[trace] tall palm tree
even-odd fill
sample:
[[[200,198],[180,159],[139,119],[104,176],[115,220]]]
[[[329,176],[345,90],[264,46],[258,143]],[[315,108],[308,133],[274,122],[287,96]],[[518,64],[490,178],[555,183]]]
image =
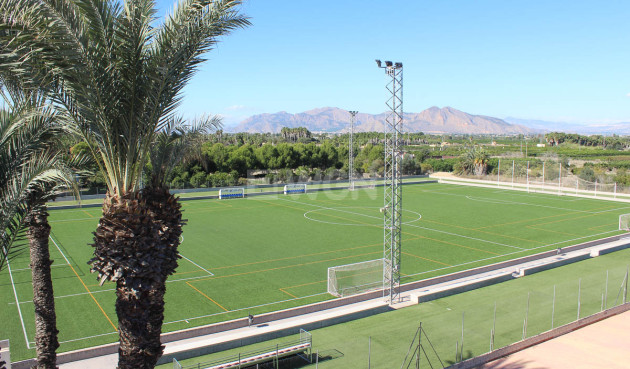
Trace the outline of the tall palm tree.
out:
[[[56,318],[52,280],[50,267],[51,263],[48,242],[50,230],[45,202],[55,196],[58,191],[72,183],[72,174],[62,163],[60,156],[54,149],[51,138],[60,133],[59,118],[54,110],[45,107],[41,98],[36,94],[25,94],[18,89],[3,90],[13,97],[4,101],[10,108],[0,112],[0,170],[3,174],[0,185],[0,233],[11,236],[1,238],[3,252],[0,256],[0,268],[11,252],[24,246],[24,229],[29,242],[36,332],[35,339],[38,369],[49,369],[56,368],[56,350],[59,345],[57,335]]]
[[[166,125],[181,101],[181,91],[203,61],[203,54],[214,47],[218,37],[250,24],[247,18],[239,13],[240,0],[181,0],[171,16],[157,24],[155,4],[153,0],[126,0],[122,8],[117,2],[102,0],[1,0],[0,5],[0,35],[5,41],[0,47],[0,73],[10,73],[52,81],[54,87],[49,92],[56,102],[68,111],[76,131],[88,144],[105,176],[108,192],[103,204],[103,213],[94,237],[94,256],[90,261],[92,271],[97,273],[101,283],[111,281],[116,283],[116,306],[120,344],[118,368],[153,368],[163,351],[159,338],[163,317],[165,279],[175,271],[177,254],[165,249],[162,235],[165,229],[181,227],[181,221],[169,214],[156,214],[154,208],[175,206],[171,197],[151,190],[140,191],[140,179],[156,133]]]

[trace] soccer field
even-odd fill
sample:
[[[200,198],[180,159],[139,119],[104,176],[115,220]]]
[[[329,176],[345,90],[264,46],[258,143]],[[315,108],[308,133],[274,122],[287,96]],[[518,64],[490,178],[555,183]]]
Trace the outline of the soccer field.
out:
[[[333,297],[326,293],[327,267],[381,258],[383,253],[382,188],[354,190],[321,191],[300,195],[274,195],[225,200],[198,200],[183,202],[184,216],[188,219],[180,249],[182,256],[177,273],[168,280],[164,331],[172,331],[325,300]],[[403,186],[402,263],[403,283],[510,259],[617,234],[619,214],[630,213],[630,204],[609,201],[432,183]],[[53,274],[61,345],[59,352],[117,341],[114,284],[99,286],[87,263],[93,253],[89,243],[101,212],[100,208],[51,210]],[[28,254],[10,260],[9,267],[0,272],[0,321],[0,339],[11,339],[12,360],[33,357],[34,323]]]

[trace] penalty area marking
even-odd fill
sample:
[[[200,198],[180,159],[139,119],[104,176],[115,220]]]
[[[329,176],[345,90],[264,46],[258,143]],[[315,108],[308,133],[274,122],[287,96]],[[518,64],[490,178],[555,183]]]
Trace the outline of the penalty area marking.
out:
[[[215,274],[206,269],[185,256],[180,252],[179,254],[182,258],[186,260],[200,269],[204,271],[210,276],[214,276]],[[180,241],[180,245],[184,242],[184,238],[183,235],[179,237],[182,239]]]
[[[333,208],[327,207],[323,207],[319,209],[309,210],[303,214],[306,219],[317,222],[328,224],[338,225],[353,226],[382,226],[382,223],[374,224],[362,224],[350,223],[336,222],[317,219],[311,217],[310,214],[329,210],[341,212],[354,215],[376,219],[382,219],[376,216],[345,210],[342,209],[381,209],[378,207],[341,207]],[[403,212],[411,213],[417,216],[415,219],[401,223],[404,224],[410,224],[419,221],[422,217],[420,213],[414,211],[403,209]]]

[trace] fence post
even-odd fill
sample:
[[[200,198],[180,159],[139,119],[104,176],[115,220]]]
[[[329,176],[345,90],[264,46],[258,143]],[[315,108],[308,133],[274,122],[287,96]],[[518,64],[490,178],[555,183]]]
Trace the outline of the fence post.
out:
[[[500,164],[501,162],[499,158],[498,162],[497,179],[497,185],[499,188],[500,184]]]
[[[628,266],[627,269],[625,279],[624,296],[623,301],[624,305],[627,301],[628,285]]]
[[[545,178],[545,161],[543,161],[542,178],[542,188],[544,192]]]
[[[579,178],[576,178],[576,195],[578,195],[579,185]]]
[[[459,350],[459,341],[456,341],[456,351],[455,362],[459,362],[461,360],[458,360]]]
[[[604,308],[607,309],[608,284],[609,276],[609,272],[607,269],[606,276],[605,293],[605,299]]]
[[[527,166],[526,177],[527,189],[528,194],[529,192],[529,169],[530,165],[529,161],[527,161]]]
[[[554,290],[553,294],[552,307],[551,326],[551,329],[555,328],[554,327],[554,320],[555,310],[556,292],[556,285],[554,285]]]
[[[460,354],[460,361],[463,360],[463,356],[464,338],[464,330],[465,316],[465,312],[463,312],[462,315],[462,333],[461,337]]]
[[[370,369],[371,365],[371,336],[369,336],[368,347],[368,369]]]
[[[528,296],[526,310],[526,314],[523,327],[523,335],[522,340],[524,340],[526,338],[527,334],[528,316],[530,301],[530,292],[528,292]]]
[[[515,169],[515,161],[513,160],[512,176],[512,188],[514,187],[514,183]]]
[[[318,368],[318,364],[319,354],[318,355],[319,350],[317,350],[316,353],[316,369]]]
[[[562,163],[563,162],[559,161],[559,172],[558,189],[558,195],[562,194],[561,193],[562,181]]]
[[[421,347],[422,326],[422,322],[420,322],[420,325],[418,331],[418,341],[416,361],[416,369],[419,369],[420,367],[420,357],[422,348]]]
[[[577,320],[581,319],[580,318],[581,299],[581,277],[578,282],[578,294],[577,313]]]
[[[617,190],[617,184],[615,181],[614,188],[614,198],[616,198]]]
[[[595,182],[595,186],[594,195],[596,198],[597,194],[597,189],[598,181],[596,178]]]
[[[494,305],[493,322],[493,327],[491,331],[491,338],[490,347],[490,351],[493,351],[494,343],[495,332],[496,324],[496,311],[497,305],[496,300]]]

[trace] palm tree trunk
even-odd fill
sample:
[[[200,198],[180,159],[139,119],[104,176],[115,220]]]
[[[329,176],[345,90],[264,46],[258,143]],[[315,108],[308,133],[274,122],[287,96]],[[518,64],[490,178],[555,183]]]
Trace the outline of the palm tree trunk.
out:
[[[58,339],[58,331],[56,325],[56,317],[53,288],[51,273],[51,264],[48,241],[50,232],[50,226],[48,222],[48,214],[44,204],[32,205],[29,215],[25,219],[29,241],[33,291],[33,300],[35,312],[35,326],[36,330],[35,339],[37,358],[37,365],[33,368],[42,369],[56,369],[56,350],[59,346]]]
[[[148,189],[142,192],[128,194],[121,197],[108,195],[103,204],[103,214],[94,237],[95,257],[91,260],[92,270],[98,272],[103,282],[106,278],[116,282],[116,308],[120,341],[118,369],[133,369],[154,368],[164,349],[159,340],[163,321],[165,285],[167,277],[175,271],[179,256],[177,250],[180,238],[182,225],[180,205],[174,196],[170,195],[167,190]]]

